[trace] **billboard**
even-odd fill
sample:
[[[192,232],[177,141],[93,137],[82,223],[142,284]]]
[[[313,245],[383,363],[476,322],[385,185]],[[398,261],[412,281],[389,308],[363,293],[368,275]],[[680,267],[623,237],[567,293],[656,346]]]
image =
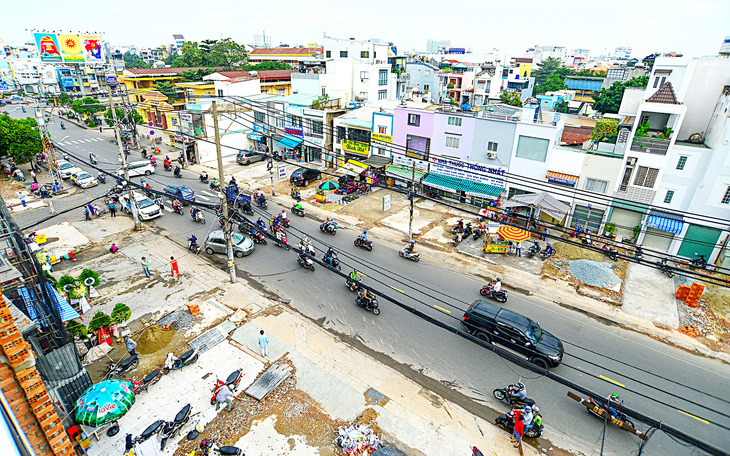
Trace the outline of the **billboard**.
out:
[[[34,38],[42,63],[104,63],[101,42],[101,37],[98,35],[87,35],[65,34],[45,33],[33,32]]]

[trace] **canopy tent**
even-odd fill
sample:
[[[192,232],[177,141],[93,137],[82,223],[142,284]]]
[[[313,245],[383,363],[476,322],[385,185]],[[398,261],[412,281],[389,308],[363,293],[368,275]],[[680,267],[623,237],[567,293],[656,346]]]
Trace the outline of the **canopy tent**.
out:
[[[561,220],[565,217],[569,210],[569,206],[559,201],[548,193],[543,192],[541,193],[533,193],[516,195],[509,199],[504,205],[505,208],[514,207],[529,207],[538,211],[544,212],[557,220]]]
[[[352,177],[357,176],[363,172],[367,170],[368,166],[367,164],[360,162],[356,160],[350,159],[337,170],[347,175]]]

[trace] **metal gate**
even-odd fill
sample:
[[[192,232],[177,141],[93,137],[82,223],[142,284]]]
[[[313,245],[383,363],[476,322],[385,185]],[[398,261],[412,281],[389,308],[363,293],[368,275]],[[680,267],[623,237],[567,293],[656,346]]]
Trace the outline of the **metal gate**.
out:
[[[674,237],[672,233],[652,228],[647,228],[645,234],[642,244],[646,248],[663,252],[667,252]]]
[[[617,236],[620,240],[621,237],[629,238],[633,238],[633,227],[641,224],[643,213],[619,208],[614,208],[611,214],[610,222],[616,225],[617,231]]]
[[[717,229],[695,225],[690,225],[685,235],[677,255],[693,259],[697,258],[697,254],[702,254],[708,260],[716,245],[720,236],[721,231]]]
[[[574,211],[573,228],[575,225],[576,218],[580,218],[579,225],[585,229],[591,230],[592,233],[597,234],[599,230],[605,211],[600,209],[592,208],[589,209],[587,206],[576,205]]]

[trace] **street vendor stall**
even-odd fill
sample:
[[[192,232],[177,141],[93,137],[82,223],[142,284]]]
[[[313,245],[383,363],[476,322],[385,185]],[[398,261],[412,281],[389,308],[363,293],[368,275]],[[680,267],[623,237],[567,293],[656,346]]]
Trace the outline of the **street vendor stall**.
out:
[[[509,225],[501,225],[495,230],[491,227],[489,227],[489,231],[482,249],[485,253],[499,253],[503,254],[508,252],[512,242],[524,242],[530,238],[530,233],[527,231],[520,228]]]

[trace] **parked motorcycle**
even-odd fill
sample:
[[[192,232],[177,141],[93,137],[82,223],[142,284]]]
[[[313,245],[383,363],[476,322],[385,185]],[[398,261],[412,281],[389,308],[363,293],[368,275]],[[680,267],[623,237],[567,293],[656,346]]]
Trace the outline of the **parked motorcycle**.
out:
[[[408,251],[406,247],[405,247],[400,250],[399,251],[399,256],[409,259],[413,261],[418,262],[420,259],[420,252],[418,252],[412,253]]]
[[[144,442],[153,436],[159,435],[163,428],[165,422],[159,418],[151,424],[137,437],[133,439],[133,442],[138,443]]]
[[[509,412],[496,418],[495,423],[510,433],[512,433],[514,429],[514,413],[511,409]],[[543,429],[543,425],[537,426],[533,426],[530,428],[525,430],[524,437],[531,438],[537,438],[541,436]]]
[[[147,390],[149,386],[159,381],[162,376],[162,373],[160,369],[155,369],[146,376],[140,381],[137,381],[134,377],[132,380],[133,390],[135,395]]]
[[[453,246],[457,246],[463,240],[463,236],[462,232],[457,232],[454,236],[452,240],[453,240]]]
[[[607,244],[604,244],[601,249],[603,253],[613,260],[616,261],[618,260],[618,251]]]
[[[208,456],[211,451],[215,454],[223,456],[243,456],[243,451],[235,446],[226,446],[220,447],[215,443],[217,439],[203,439],[200,444],[201,456]]]
[[[479,239],[485,232],[481,227],[477,227],[473,232],[473,240],[475,241]]]
[[[672,278],[674,274],[671,266],[669,266],[668,262],[669,262],[668,258],[663,258],[661,261],[656,263],[659,270],[665,274],[670,278]]]
[[[439,200],[442,199],[442,195],[432,190],[426,190],[425,195],[430,198],[437,199]]]
[[[634,251],[634,257],[637,261],[641,261],[643,254],[643,250],[641,246],[642,245],[637,244]]]
[[[110,377],[117,376],[121,376],[127,372],[133,370],[137,368],[139,364],[139,358],[137,354],[134,354],[124,359],[118,363],[107,362],[107,376]]]
[[[297,260],[299,265],[303,267],[312,271],[316,270],[315,269],[314,266],[314,262],[310,258],[305,256],[303,261],[302,256],[298,256]]]
[[[378,315],[380,314],[379,304],[376,297],[371,293],[369,293],[367,298],[363,298],[363,291],[359,289],[358,294],[356,299],[356,303],[361,307],[365,308],[365,309],[373,312],[373,314]]]
[[[522,399],[518,399],[511,397],[511,390],[509,386],[508,387],[495,389],[493,392],[494,397],[511,405],[533,406],[536,402],[532,399],[528,398]]]
[[[500,291],[496,292],[493,291],[491,286],[489,284],[484,286],[480,289],[480,293],[482,296],[489,297],[501,303],[507,302],[507,294],[506,290],[502,289]]]
[[[234,393],[237,388],[242,378],[242,369],[240,368],[231,373],[224,382],[219,379],[217,379],[213,389],[213,394],[211,398],[211,405],[215,405],[218,388],[225,385]]]
[[[298,208],[296,205],[291,207],[291,212],[298,216],[303,217],[305,216],[305,211],[303,207],[302,208]]]
[[[541,247],[538,241],[536,240],[531,241],[533,242],[532,246],[530,246],[526,253],[527,258],[531,258],[541,251]]]
[[[184,353],[179,357],[175,357],[172,353],[168,353],[168,354],[163,366],[163,371],[166,375],[170,370],[177,370],[181,368],[196,362],[199,357],[198,349],[191,349]]]
[[[366,241],[359,237],[354,240],[354,245],[361,248],[365,249],[369,251],[372,251],[373,246],[372,241],[368,240]]]
[[[161,432],[162,438],[160,444],[160,449],[164,450],[166,444],[169,439],[176,437],[184,425],[189,421],[191,413],[191,405],[187,404],[177,413],[173,421],[167,421],[163,424]]]
[[[705,269],[707,265],[707,261],[705,257],[706,255],[695,253],[695,255],[699,257],[695,259],[691,260],[691,264],[694,269],[699,270],[701,269]]]
[[[454,227],[452,227],[451,233],[454,234],[460,233],[464,231],[463,219],[459,219]]]
[[[463,232],[463,237],[466,238],[471,235],[473,231],[472,226],[472,222],[468,222],[465,226]]]

